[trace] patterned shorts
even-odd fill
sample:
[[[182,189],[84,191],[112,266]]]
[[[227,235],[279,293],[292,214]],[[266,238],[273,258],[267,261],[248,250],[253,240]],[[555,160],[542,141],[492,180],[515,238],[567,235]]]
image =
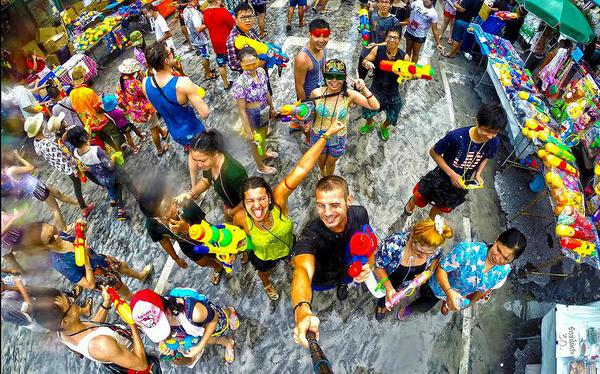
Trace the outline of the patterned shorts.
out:
[[[400,95],[390,96],[383,95],[373,89],[371,90],[381,105],[379,110],[362,109],[362,117],[366,119],[371,119],[383,110],[386,114],[386,122],[394,127],[397,124],[398,118],[403,105],[402,99]]]
[[[329,140],[321,153],[323,155],[329,154],[333,157],[338,158],[342,156],[346,151],[347,139],[346,135],[342,136],[336,135]],[[310,141],[311,146],[317,142],[321,135],[321,133],[316,133],[311,130]]]

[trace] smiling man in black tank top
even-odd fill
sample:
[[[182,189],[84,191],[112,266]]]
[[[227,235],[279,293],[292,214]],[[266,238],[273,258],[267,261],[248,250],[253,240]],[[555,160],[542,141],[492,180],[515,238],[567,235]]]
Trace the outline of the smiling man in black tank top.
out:
[[[368,70],[374,70],[373,82],[370,89],[380,103],[380,108],[377,110],[363,109],[362,115],[367,121],[365,125],[359,129],[360,133],[364,135],[372,131],[376,126],[373,119],[379,112],[385,111],[386,115],[386,119],[380,127],[380,138],[386,142],[389,138],[389,125],[395,126],[397,122],[399,114],[403,104],[399,91],[399,85],[397,81],[397,77],[396,73],[384,71],[380,69],[380,62],[384,60],[394,61],[399,60],[409,60],[405,52],[399,48],[399,44],[401,35],[401,28],[393,25],[386,33],[385,46],[380,46],[374,47],[366,57],[362,60],[362,66]]]

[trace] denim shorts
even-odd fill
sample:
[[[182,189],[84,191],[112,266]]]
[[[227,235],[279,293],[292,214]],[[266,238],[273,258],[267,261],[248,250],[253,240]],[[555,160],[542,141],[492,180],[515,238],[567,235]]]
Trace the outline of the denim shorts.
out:
[[[347,140],[347,136],[343,135],[343,136],[336,135],[331,138],[327,143],[325,147],[321,153],[323,155],[328,154],[336,158],[340,157],[345,153],[346,149]],[[311,130],[310,141],[311,146],[315,144],[319,139],[322,133],[316,133]]]
[[[203,44],[205,45],[194,45],[194,47],[196,55],[201,57],[205,59],[208,59],[209,57],[208,44]]]
[[[248,117],[251,128],[255,130],[256,129],[263,127],[268,124],[266,123],[268,122],[262,123],[261,118],[261,111],[267,107],[263,108],[246,108],[246,113]]]
[[[464,38],[464,36],[468,27],[469,23],[465,21],[460,19],[456,19],[452,35],[452,39],[457,42],[461,42]]]
[[[404,33],[406,39],[409,39],[417,43],[423,43],[426,41],[426,37],[418,37],[411,34],[410,32],[406,31],[405,34]]]
[[[290,7],[302,6],[306,6],[307,4],[307,0],[290,0]]]
[[[221,67],[225,66],[227,65],[228,59],[227,54],[216,54],[216,61],[218,66]]]

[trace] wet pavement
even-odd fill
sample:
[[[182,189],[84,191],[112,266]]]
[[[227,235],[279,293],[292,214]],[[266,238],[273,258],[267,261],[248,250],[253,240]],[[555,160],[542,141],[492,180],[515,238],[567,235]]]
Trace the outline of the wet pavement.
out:
[[[407,82],[403,88],[405,103],[398,125],[386,144],[374,133],[362,137],[357,130],[364,123],[358,110],[351,112],[348,153],[339,161],[337,172],[349,182],[356,203],[367,207],[373,226],[380,237],[399,231],[424,216],[426,212],[418,212],[407,222],[399,216],[415,182],[434,166],[427,150],[449,130],[472,124],[480,103],[495,100],[495,92],[484,86],[474,89],[477,79],[476,64],[459,59],[440,61],[429,39],[423,49],[420,62],[432,64],[437,73],[433,81]],[[334,291],[315,293],[313,305],[321,320],[321,345],[337,373],[458,373],[462,354],[462,316],[455,314],[443,317],[437,310],[400,322],[391,314],[381,323],[374,319],[374,299],[359,287],[353,287],[347,300],[339,303]],[[271,279],[282,295],[279,301],[268,300],[251,265],[243,266],[237,261],[232,273],[224,277],[220,285],[215,287],[208,282],[209,272],[191,264],[186,271],[175,267],[169,276],[167,288],[181,286],[196,288],[218,304],[235,306],[241,318],[241,327],[233,335],[237,345],[235,364],[225,366],[221,347],[209,347],[194,371],[207,373],[306,373],[311,371],[309,353],[293,343],[291,309],[289,298],[292,271],[288,265],[280,264]],[[469,373],[514,372],[514,364],[504,366],[504,362],[515,361],[512,339],[517,333],[518,322],[531,317],[526,310],[535,309],[538,315],[549,309],[561,291],[541,295],[549,278],[512,279],[486,305],[478,306],[474,314]],[[96,203],[96,209],[89,220],[88,241],[97,252],[110,254],[139,268],[151,262],[157,271],[146,285],[128,280],[131,289],[154,286],[168,257],[157,244],[152,243],[143,227],[144,219],[130,194],[124,196],[133,219],[124,223],[115,220],[104,191],[88,183],[84,187],[85,198]],[[449,250],[454,242],[467,239],[466,226],[474,240],[493,241],[506,225],[506,217],[533,195],[526,190],[527,173],[513,171],[499,173],[496,162],[491,162],[485,176],[487,188],[470,193],[467,202],[447,218],[456,235],[444,250]],[[71,353],[51,334],[37,334],[2,323],[2,371],[9,373],[97,372],[98,366]],[[224,91],[220,80],[204,81],[200,60],[184,48],[177,18],[168,20],[175,34],[175,44],[182,53],[185,73],[208,92],[205,99],[212,111],[207,125],[226,133],[228,150],[244,165],[251,175],[257,175],[248,144],[238,135],[239,117],[231,94]],[[340,58],[355,67],[359,50],[356,15],[357,1],[330,0],[326,18],[333,26],[330,56]],[[177,145],[162,158],[157,157],[152,142],[145,141],[141,153],[128,159],[125,168],[135,179],[155,169],[163,169],[177,192],[188,189],[190,184],[183,150]],[[306,148],[299,134],[288,135],[287,125],[274,123],[268,143],[280,154],[277,175],[265,178],[274,186],[290,170]],[[268,41],[283,47],[291,59],[303,45],[308,28],[285,33],[286,2],[270,0],[267,18]],[[289,206],[297,234],[316,214],[312,196],[318,173],[316,168],[290,198]],[[519,228],[528,227],[529,257],[516,265],[540,260],[550,251],[536,223],[526,219],[513,223]],[[293,73],[290,65],[280,75],[271,74],[276,107],[294,101]],[[131,56],[131,51],[126,51],[100,71],[92,86],[99,93],[114,92],[118,80],[117,66],[122,59]],[[222,206],[212,189],[199,202],[211,222],[222,222]],[[44,169],[41,178],[64,192],[71,193],[70,180]],[[54,272],[40,271],[37,277],[58,287],[68,284]],[[593,271],[584,273],[586,278],[583,300],[588,296],[599,275]],[[71,207],[64,207],[66,221],[76,220],[78,212]],[[191,372],[187,369],[163,364],[164,372]],[[40,219],[51,217],[45,206],[37,206]],[[544,303],[527,308],[539,296]],[[43,261],[35,265],[41,270],[49,268]],[[147,341],[149,352],[157,348]],[[307,22],[316,16],[307,12]],[[537,294],[532,284],[540,287]]]

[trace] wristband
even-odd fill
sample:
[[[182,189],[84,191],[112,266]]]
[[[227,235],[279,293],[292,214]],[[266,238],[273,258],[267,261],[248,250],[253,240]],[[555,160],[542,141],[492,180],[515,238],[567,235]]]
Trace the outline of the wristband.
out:
[[[322,138],[326,140],[327,143],[330,139],[330,137],[324,133],[320,135],[320,138]]]
[[[384,278],[378,282],[377,287],[376,285],[375,291],[384,290],[385,290],[384,283],[385,282],[389,280],[389,277],[386,277]]]
[[[110,306],[106,307],[102,304],[101,303],[100,307],[105,310],[107,310],[107,311],[111,309],[112,305],[113,304],[109,304],[109,305]]]
[[[295,313],[297,309],[298,308],[303,304],[307,304],[312,311],[312,307],[310,302],[306,301],[300,301],[295,305],[293,309],[293,313],[292,313],[295,320]]]
[[[367,101],[368,100],[374,96],[374,94],[372,93],[368,96],[366,96]]]

